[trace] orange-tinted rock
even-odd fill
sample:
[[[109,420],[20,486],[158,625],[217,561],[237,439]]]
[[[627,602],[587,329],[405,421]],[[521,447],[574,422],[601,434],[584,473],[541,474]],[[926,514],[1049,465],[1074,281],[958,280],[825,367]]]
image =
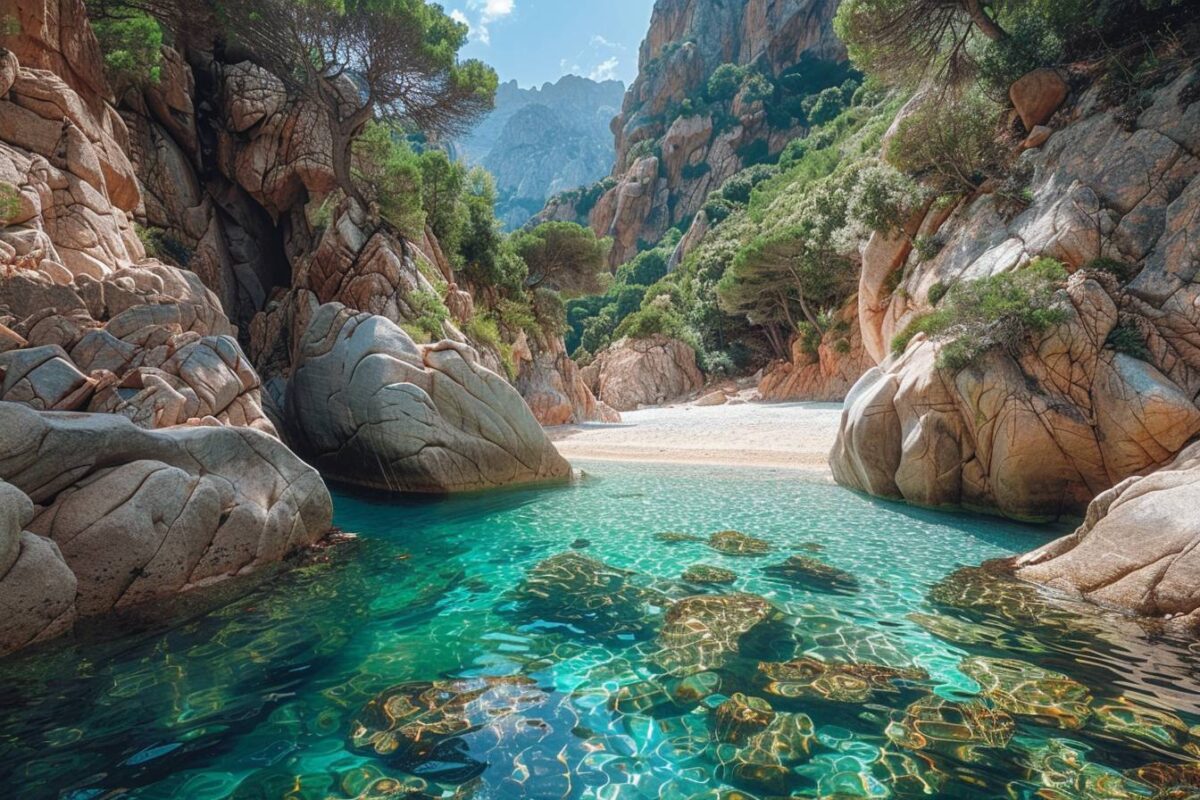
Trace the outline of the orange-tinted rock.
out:
[[[1045,125],[1069,95],[1070,87],[1056,70],[1049,68],[1040,68],[1026,74],[1013,83],[1009,90],[1010,97],[1019,114],[1026,129],[1032,132],[1036,126]]]

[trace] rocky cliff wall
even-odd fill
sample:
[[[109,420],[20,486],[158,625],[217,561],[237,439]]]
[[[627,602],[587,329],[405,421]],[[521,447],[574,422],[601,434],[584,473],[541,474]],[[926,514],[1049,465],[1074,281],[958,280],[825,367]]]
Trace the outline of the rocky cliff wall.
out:
[[[728,177],[770,154],[778,154],[788,141],[804,132],[803,122],[774,108],[783,103],[783,88],[770,98],[759,98],[747,89],[728,100],[709,102],[705,93],[708,80],[722,63],[752,68],[776,81],[786,76],[801,83],[845,59],[844,48],[831,29],[837,0],[734,0],[715,4],[706,0],[658,0],[639,57],[639,75],[626,93],[620,114],[612,123],[617,153],[613,183],[586,214],[596,233],[614,237],[611,258],[614,267],[629,260],[643,243],[656,243],[669,228],[691,218]],[[576,219],[580,210],[570,197],[551,202],[542,218]]]

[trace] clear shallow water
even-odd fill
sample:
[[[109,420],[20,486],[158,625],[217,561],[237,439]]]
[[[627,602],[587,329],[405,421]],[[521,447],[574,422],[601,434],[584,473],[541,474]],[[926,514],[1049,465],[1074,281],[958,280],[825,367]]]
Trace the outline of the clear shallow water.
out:
[[[1157,796],[1153,784],[1121,774],[1153,762],[1182,763],[1200,751],[1187,727],[1197,722],[1196,655],[1182,643],[1149,644],[1148,634],[1130,625],[1074,616],[1032,594],[969,571],[946,583],[957,568],[1032,548],[1050,532],[985,518],[940,515],[873,501],[788,472],[594,463],[577,485],[414,504],[338,496],[336,522],[361,539],[214,612],[167,631],[53,650],[0,664],[0,783],[18,798],[355,798],[360,797],[587,798],[810,797],[1113,798]],[[667,605],[699,593],[755,593],[773,605],[772,619],[740,639],[740,651],[667,671],[661,656]],[[793,658],[872,666],[877,677],[863,696],[862,673],[766,686],[756,664]],[[760,557],[721,555],[702,541],[662,542],[654,534],[675,531],[704,535],[733,528],[771,543]],[[814,559],[852,574],[832,583],[772,577],[765,569],[793,556]],[[567,574],[536,565],[568,551],[635,573]],[[770,724],[729,722],[735,692],[768,700]],[[680,573],[699,562],[735,572],[730,586],[683,584]],[[719,635],[737,630],[738,619],[721,617],[713,627]],[[546,585],[572,588],[542,597]],[[578,614],[592,603],[598,620]]]

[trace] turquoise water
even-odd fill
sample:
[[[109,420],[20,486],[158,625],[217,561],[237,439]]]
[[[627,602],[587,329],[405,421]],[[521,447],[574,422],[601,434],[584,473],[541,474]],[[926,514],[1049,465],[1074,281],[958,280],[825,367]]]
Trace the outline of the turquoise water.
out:
[[[1089,798],[1155,797],[1154,775],[1131,772],[1153,762],[1191,761],[1197,696],[1195,655],[1187,645],[1160,641],[1132,626],[1076,616],[1023,589],[957,569],[1038,546],[1051,532],[984,518],[935,514],[869,500],[819,481],[780,471],[592,463],[574,485],[416,504],[337,496],[337,524],[361,537],[225,606],[173,628],[35,653],[0,664],[0,783],[18,798],[346,798],[365,797],[582,798],[834,797]],[[739,649],[690,661],[690,643],[664,660],[669,607],[688,595],[748,593],[770,602],[770,617],[738,639],[738,619],[721,617],[713,627]],[[868,687],[852,676],[764,684],[757,664],[797,658],[876,670]],[[664,542],[655,535],[669,530],[702,537],[731,528],[768,542],[770,551],[756,557],[719,554],[702,541]],[[686,584],[680,573],[700,562],[736,573],[732,585]],[[805,570],[770,570],[796,555],[843,571],[832,582]],[[766,700],[766,726],[731,715],[744,696]],[[542,562],[561,553],[576,553],[618,568],[593,575],[587,561]],[[555,564],[584,564],[584,575],[554,570]],[[412,715],[413,704],[430,699],[433,709]]]

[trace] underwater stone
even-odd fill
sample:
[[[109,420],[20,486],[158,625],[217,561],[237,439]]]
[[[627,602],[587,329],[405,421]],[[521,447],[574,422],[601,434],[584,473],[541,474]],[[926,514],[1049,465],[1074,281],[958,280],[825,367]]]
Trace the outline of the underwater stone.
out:
[[[689,567],[683,572],[682,579],[687,582],[699,584],[732,584],[737,578],[737,574],[727,569],[705,564],[697,564]]]
[[[981,685],[985,695],[1001,709],[1015,715],[1033,717],[1044,723],[1067,729],[1080,729],[1091,715],[1090,704],[1093,698],[1087,687],[1063,674],[1044,669],[1024,661],[978,657],[972,657],[963,661],[958,669]]]
[[[735,744],[743,744],[752,736],[765,730],[774,720],[775,712],[767,701],[761,698],[748,696],[739,692],[734,694],[715,710],[713,734],[717,741]]]
[[[385,758],[389,764],[409,772],[426,763],[435,763],[446,780],[457,784],[478,776],[488,765],[468,753],[469,747],[453,747],[453,740],[481,731],[510,715],[519,714],[544,701],[546,697],[529,678],[504,677],[438,681],[419,681],[400,684],[385,691],[366,705],[352,721],[348,741],[351,750],[360,754]]]
[[[667,612],[658,640],[662,648],[651,656],[652,661],[669,673],[688,674],[721,667],[740,651],[742,636],[772,618],[782,619],[782,615],[766,600],[756,595],[745,593],[735,593],[726,595],[700,595],[685,598],[673,604]]]
[[[991,709],[979,702],[955,702],[936,696],[922,697],[908,706],[901,719],[889,724],[885,733],[891,741],[911,750],[952,751],[969,754],[974,746],[998,748],[1006,747],[1015,732],[1015,722],[1006,712]]]
[[[769,576],[786,582],[794,586],[806,588],[815,591],[839,594],[849,594],[859,591],[859,581],[851,574],[812,557],[793,555],[783,563],[766,567],[763,571]]]
[[[758,539],[737,531],[727,530],[712,534],[708,540],[708,547],[727,555],[742,556],[757,556],[766,554],[772,549],[770,544],[764,540]]]
[[[658,541],[670,544],[692,542],[701,542],[706,541],[701,537],[685,533],[672,531],[656,533],[654,538]]]
[[[760,662],[757,668],[759,680],[763,681],[762,690],[767,694],[790,699],[807,698],[843,703],[862,703],[867,701],[877,692],[898,693],[897,681],[915,682],[929,679],[928,673],[919,669],[900,669],[871,664],[829,663],[807,657],[786,662]]]
[[[641,630],[647,623],[646,602],[654,595],[649,590],[634,583],[635,573],[615,567],[577,552],[567,552],[550,557],[534,566],[515,592],[526,612],[547,620],[574,625],[590,633],[601,636]]]

